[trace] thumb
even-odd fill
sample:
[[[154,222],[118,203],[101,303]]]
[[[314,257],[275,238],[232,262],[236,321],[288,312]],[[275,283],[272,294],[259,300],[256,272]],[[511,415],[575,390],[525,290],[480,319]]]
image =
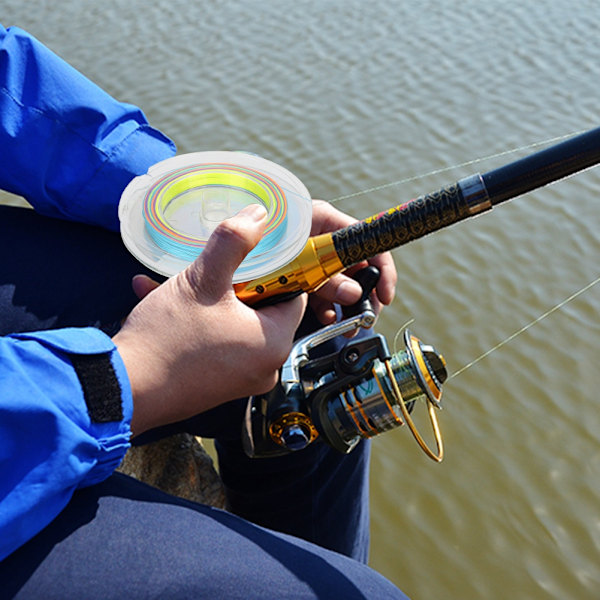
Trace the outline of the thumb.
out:
[[[196,280],[196,276],[201,274],[204,287],[221,294],[231,289],[232,280],[234,273],[246,256],[259,242],[263,234],[267,215],[266,209],[260,204],[252,204],[247,206],[234,216],[220,223],[215,229],[207,242],[206,246],[197,260],[188,267],[191,271],[192,279]]]

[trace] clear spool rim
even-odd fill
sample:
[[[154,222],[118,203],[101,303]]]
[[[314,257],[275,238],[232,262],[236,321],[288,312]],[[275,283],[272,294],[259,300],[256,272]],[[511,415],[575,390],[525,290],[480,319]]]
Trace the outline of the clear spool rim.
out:
[[[264,158],[241,152],[214,151],[180,155],[153,165],[146,174],[137,177],[124,189],[119,206],[122,239],[130,252],[147,267],[160,274],[170,276],[184,269],[202,250],[208,237],[187,235],[170,226],[163,212],[169,202],[195,187],[232,187],[252,195],[267,209],[268,215],[265,233],[257,246],[242,263],[234,275],[233,283],[244,282],[268,274],[293,260],[304,247],[309,236],[312,214],[310,194],[301,181],[286,169]]]

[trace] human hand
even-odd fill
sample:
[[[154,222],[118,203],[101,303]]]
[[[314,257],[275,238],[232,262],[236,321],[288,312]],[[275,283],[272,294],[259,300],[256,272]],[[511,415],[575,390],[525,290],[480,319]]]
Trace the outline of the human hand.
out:
[[[349,305],[358,301],[362,293],[360,286],[355,280],[348,276],[357,270],[369,264],[379,268],[380,276],[375,292],[371,297],[371,301],[377,314],[381,311],[382,305],[388,305],[393,301],[397,279],[397,272],[391,254],[386,252],[350,268],[343,274],[339,274],[333,277],[310,298],[310,304],[321,323],[328,324],[334,321],[336,317],[333,304]],[[313,200],[313,214],[311,236],[332,232],[356,222],[355,219],[333,207],[330,203],[319,200]]]
[[[159,286],[147,277],[137,277],[134,281],[134,288],[142,300],[129,315],[120,331],[113,338],[126,366],[133,392],[134,410],[131,428],[135,435],[153,427],[184,419],[235,398],[269,391],[276,383],[279,369],[289,354],[293,339],[306,305],[305,296],[256,311],[237,300],[232,287],[233,273],[246,255],[260,240],[266,221],[266,213],[262,207],[251,205],[216,228],[199,258],[186,269]]]

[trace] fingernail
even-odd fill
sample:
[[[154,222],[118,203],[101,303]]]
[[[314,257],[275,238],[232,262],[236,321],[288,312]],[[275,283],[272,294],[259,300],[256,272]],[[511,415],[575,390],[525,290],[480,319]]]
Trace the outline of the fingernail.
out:
[[[342,282],[337,288],[335,296],[335,301],[341,304],[351,304],[357,301],[362,293],[362,288],[358,283],[352,280],[348,280]]]
[[[260,222],[267,216],[267,212],[264,206],[259,204],[250,204],[242,209],[238,214],[246,218],[248,218],[256,222]]]

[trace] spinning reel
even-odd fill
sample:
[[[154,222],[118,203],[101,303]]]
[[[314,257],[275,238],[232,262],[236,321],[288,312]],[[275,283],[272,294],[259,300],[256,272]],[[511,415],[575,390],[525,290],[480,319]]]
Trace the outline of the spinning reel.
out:
[[[251,397],[248,402],[242,434],[245,452],[251,457],[272,457],[300,450],[320,439],[342,453],[349,453],[362,438],[369,438],[407,424],[417,442],[428,456],[439,463],[443,457],[443,444],[435,410],[441,408],[442,383],[448,378],[444,359],[433,347],[424,344],[407,329],[404,334],[405,349],[391,355],[384,337],[376,334],[350,341],[339,351],[323,356],[314,356],[325,343],[337,337],[361,329],[370,329],[375,323],[375,314],[368,298],[379,277],[379,271],[373,267],[368,267],[354,275],[364,289],[361,300],[351,307],[346,307],[342,320],[297,341],[281,371],[279,384],[267,394]],[[432,451],[420,435],[411,417],[415,403],[425,399],[438,452]]]

